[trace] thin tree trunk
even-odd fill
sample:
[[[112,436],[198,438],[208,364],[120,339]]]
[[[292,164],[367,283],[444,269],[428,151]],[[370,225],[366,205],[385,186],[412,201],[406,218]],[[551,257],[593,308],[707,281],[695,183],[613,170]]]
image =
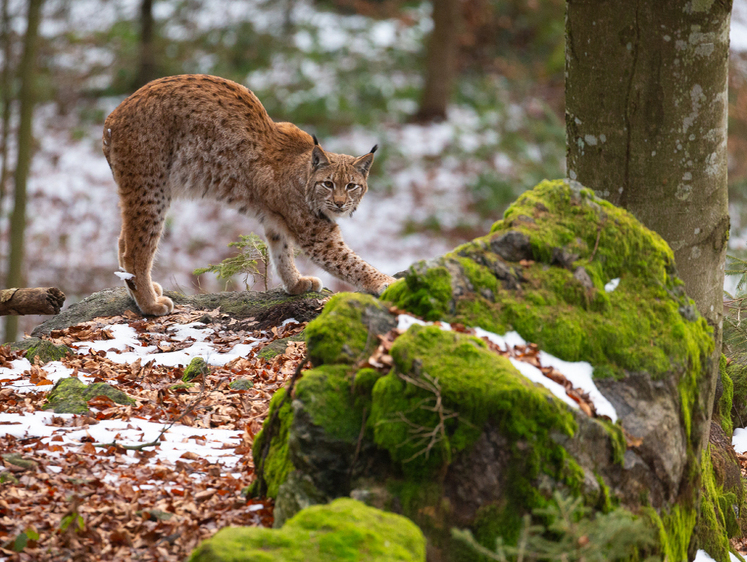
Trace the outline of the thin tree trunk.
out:
[[[156,78],[156,64],[154,48],[154,21],[152,9],[153,4],[153,0],[141,0],[140,11],[141,32],[140,39],[140,56],[138,73],[134,85],[136,89],[146,84]]]
[[[38,30],[43,0],[28,0],[28,22],[24,40],[24,49],[19,69],[20,83],[20,119],[18,135],[18,153],[15,173],[14,192],[14,208],[11,216],[10,233],[10,248],[6,286],[18,287],[23,285],[24,240],[26,217],[26,190],[32,154],[32,126],[35,92],[34,86]],[[17,335],[18,323],[16,316],[7,316],[5,327],[5,341],[14,341]]]
[[[445,120],[447,106],[451,99],[457,74],[458,52],[458,38],[462,16],[459,0],[432,0],[434,26],[428,42],[426,58],[425,83],[418,112],[414,119],[419,121]]]
[[[568,0],[566,22],[566,104],[567,166],[569,177],[596,191],[600,195],[632,212],[644,224],[661,235],[673,249],[679,275],[684,280],[687,293],[715,331],[716,345],[711,377],[699,382],[699,403],[694,405],[692,429],[697,460],[701,448],[707,444],[722,336],[724,264],[729,225],[727,181],[727,88],[731,0],[695,0],[691,2]]]
[[[8,145],[12,104],[12,89],[11,85],[12,77],[12,39],[9,10],[9,0],[3,0],[2,5],[1,39],[3,54],[3,68],[0,74],[0,102],[3,108],[2,115],[2,137],[0,137],[0,158],[2,162],[0,170],[0,212],[5,199],[7,183],[9,174],[8,157]]]

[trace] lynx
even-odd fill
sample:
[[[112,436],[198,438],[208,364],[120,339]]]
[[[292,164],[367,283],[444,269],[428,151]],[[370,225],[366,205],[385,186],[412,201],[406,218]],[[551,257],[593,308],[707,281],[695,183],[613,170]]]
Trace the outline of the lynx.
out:
[[[147,84],[122,102],[104,121],[103,150],[119,190],[122,224],[118,247],[118,261],[130,293],[145,315],[165,315],[173,311],[173,301],[164,295],[161,286],[151,280],[151,269],[168,207],[174,198],[209,198],[224,202],[244,213],[256,216],[264,228],[271,260],[287,293],[296,294],[323,289],[319,278],[301,276],[294,263],[294,247],[300,248],[315,263],[337,277],[365,291],[378,296],[393,280],[357,256],[343,241],[336,220],[353,214],[367,190],[367,179],[377,146],[361,157],[326,152],[313,137],[289,122],[273,122],[256,96],[245,87],[225,79],[204,75],[182,75],[160,79]]]

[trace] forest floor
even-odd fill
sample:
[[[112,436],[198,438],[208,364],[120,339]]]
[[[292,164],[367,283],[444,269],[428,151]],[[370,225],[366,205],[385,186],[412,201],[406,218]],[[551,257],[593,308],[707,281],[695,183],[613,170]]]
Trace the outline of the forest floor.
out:
[[[288,319],[266,330],[253,330],[252,318],[239,320],[218,310],[202,310],[190,305],[177,305],[173,315],[149,319],[128,311],[113,317],[102,317],[51,332],[44,338],[74,350],[64,358],[46,363],[27,361],[23,351],[0,346],[0,553],[0,562],[129,561],[181,562],[199,543],[227,525],[272,526],[273,501],[247,498],[243,492],[255,477],[251,448],[266,416],[272,395],[302,368],[307,368],[305,343],[297,338],[307,324]],[[527,344],[514,332],[502,336],[438,322],[442,329],[468,331],[483,339],[491,350],[508,358],[525,376],[549,389],[557,398],[591,416],[617,417],[615,411],[594,386],[588,363],[566,363]],[[133,397],[135,403],[123,406],[102,395],[92,398],[84,415],[57,413],[43,409],[54,383],[72,376],[86,384],[107,383]],[[419,319],[392,309],[400,325],[384,337],[367,362],[382,369],[393,340]],[[185,367],[194,357],[203,357],[210,366],[202,375],[185,382]],[[747,455],[739,455],[743,468],[747,472]],[[702,552],[697,561],[708,560]]]

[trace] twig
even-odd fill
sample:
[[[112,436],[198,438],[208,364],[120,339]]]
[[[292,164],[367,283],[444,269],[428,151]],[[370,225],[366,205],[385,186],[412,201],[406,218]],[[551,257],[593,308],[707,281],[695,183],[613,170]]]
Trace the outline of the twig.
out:
[[[365,432],[367,414],[367,410],[365,406],[364,407],[362,413],[361,431],[360,430],[353,458],[350,465],[349,473],[348,478],[352,478],[354,467],[358,459],[360,452]]]
[[[396,446],[398,448],[414,442],[414,447],[423,447],[402,463],[408,463],[422,455],[427,459],[435,446],[446,439],[446,429],[445,424],[447,420],[458,417],[458,412],[447,412],[443,406],[440,385],[437,379],[423,372],[422,379],[417,379],[401,373],[397,375],[407,383],[432,393],[433,397],[423,399],[406,412],[398,412],[395,419],[385,420],[381,423],[399,421],[405,423],[409,428],[410,437]],[[438,415],[438,422],[432,429],[413,422],[407,418],[407,414],[419,409],[433,412]],[[427,404],[433,400],[433,405]]]
[[[597,251],[601,235],[601,233],[605,220],[603,217],[602,219],[598,225],[597,230],[597,235],[594,247],[591,255],[589,259],[589,263],[593,261],[594,258]]]
[[[142,450],[148,447],[160,445],[160,440],[163,435],[177,423],[181,421],[184,417],[193,411],[196,406],[200,403],[204,396],[207,383],[203,376],[203,382],[200,393],[198,395],[187,407],[184,412],[166,426],[161,429],[157,437],[152,442],[135,445],[124,445],[120,444],[115,440],[110,443],[103,444],[99,443],[93,444],[94,447],[100,447],[104,448],[113,447],[120,447],[127,450]]]

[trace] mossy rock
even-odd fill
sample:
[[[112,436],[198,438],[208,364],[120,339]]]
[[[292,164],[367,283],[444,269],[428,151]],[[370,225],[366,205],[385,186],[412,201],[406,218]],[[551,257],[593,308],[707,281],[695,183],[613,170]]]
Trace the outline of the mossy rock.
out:
[[[306,327],[307,347],[314,366],[298,381],[292,406],[286,401],[266,460],[278,510],[286,517],[301,506],[352,494],[409,517],[424,531],[434,558],[451,561],[474,560],[474,553],[450,540],[450,527],[469,528],[480,543],[492,549],[498,536],[515,545],[523,516],[545,507],[554,490],[581,498],[592,511],[606,512],[618,508],[646,514],[659,531],[659,553],[675,560],[686,559],[696,523],[703,419],[707,414],[699,384],[709,376],[714,344],[711,330],[697,312],[676,275],[672,251],[661,238],[624,212],[570,181],[545,182],[521,196],[487,235],[459,247],[444,257],[415,264],[378,299],[366,295],[339,294],[330,299],[323,313]],[[546,389],[532,384],[476,337],[432,327],[413,326],[396,340],[390,352],[394,366],[386,375],[362,366],[382,335],[397,323],[388,312],[391,304],[425,318],[480,327],[501,334],[511,329],[563,360],[591,362],[596,385],[617,410],[618,422],[588,416],[553,397]],[[728,520],[707,523],[723,538]],[[621,279],[615,291],[604,289],[611,279]],[[266,441],[267,421],[259,438]]]
[[[288,478],[294,467],[289,455],[288,443],[291,424],[293,420],[293,414],[291,401],[285,399],[286,389],[280,388],[271,398],[266,420],[276,419],[276,424],[272,427],[268,422],[264,424],[262,430],[256,435],[252,447],[253,457],[256,469],[255,474],[261,471],[263,478],[257,478],[250,486],[248,492],[249,497],[263,496],[276,497],[280,486]]]
[[[720,359],[719,370],[719,379],[718,379],[712,419],[718,423],[727,435],[732,435],[734,428],[734,422],[732,418],[732,412],[734,400],[734,383],[730,371],[727,367],[727,358],[722,354]]]
[[[36,338],[30,338],[10,344],[12,349],[23,349],[27,350],[25,356],[28,361],[33,364],[36,358],[43,364],[53,361],[57,361],[62,359],[68,354],[74,351],[67,346],[63,345],[58,346],[47,340]]]
[[[182,382],[188,382],[193,380],[198,377],[206,375],[210,372],[209,366],[203,358],[195,356],[184,370],[182,378]]]
[[[253,527],[230,527],[222,529],[213,537],[201,543],[189,558],[189,562],[237,562],[253,560],[288,562],[425,562],[425,540],[417,526],[405,518],[373,508],[351,499],[339,499],[327,505],[310,507],[301,511],[286,523],[282,529],[276,530]]]
[[[666,376],[674,369],[686,370],[691,377],[700,371],[704,350],[713,348],[712,337],[704,319],[694,312],[694,303],[684,294],[684,284],[676,275],[673,252],[661,237],[641,225],[630,213],[594,196],[592,191],[564,181],[546,181],[521,196],[492,227],[491,233],[461,246],[440,259],[414,265],[383,294],[382,298],[429,320],[444,320],[482,328],[498,333],[514,330],[549,353],[568,361],[589,361],[594,367],[594,377],[623,377],[625,372],[647,371],[654,379]],[[607,293],[605,283],[620,278],[619,287]],[[524,263],[517,263],[505,258],[521,258]]]
[[[239,378],[229,383],[229,388],[233,390],[248,390],[254,387],[254,383],[251,379],[247,378]]]
[[[365,358],[366,352],[371,352],[378,344],[375,335],[386,332],[396,326],[396,322],[381,303],[371,295],[355,294],[337,294],[329,300],[320,316],[308,324],[305,331],[309,359],[316,366],[328,363],[337,363],[354,364]]]
[[[304,332],[285,338],[282,338],[274,341],[264,347],[258,352],[257,356],[262,359],[269,360],[285,353],[289,343],[292,342],[304,341],[305,337]]]
[[[135,401],[122,391],[106,383],[94,383],[90,385],[86,385],[75,377],[67,377],[59,380],[54,386],[47,396],[47,400],[43,407],[46,411],[50,409],[57,413],[86,414],[89,410],[87,405],[88,401],[98,396],[106,396],[116,403],[124,405],[134,405]]]
[[[37,462],[32,459],[24,458],[21,454],[17,453],[9,453],[0,455],[5,462],[10,464],[20,469],[24,470],[28,470],[36,467]]]
[[[729,560],[730,538],[743,536],[747,530],[747,505],[744,484],[741,474],[741,468],[728,435],[723,430],[715,418],[711,425],[708,448],[703,452],[701,460],[702,479],[699,517],[695,529],[696,547],[707,551],[715,560]]]

